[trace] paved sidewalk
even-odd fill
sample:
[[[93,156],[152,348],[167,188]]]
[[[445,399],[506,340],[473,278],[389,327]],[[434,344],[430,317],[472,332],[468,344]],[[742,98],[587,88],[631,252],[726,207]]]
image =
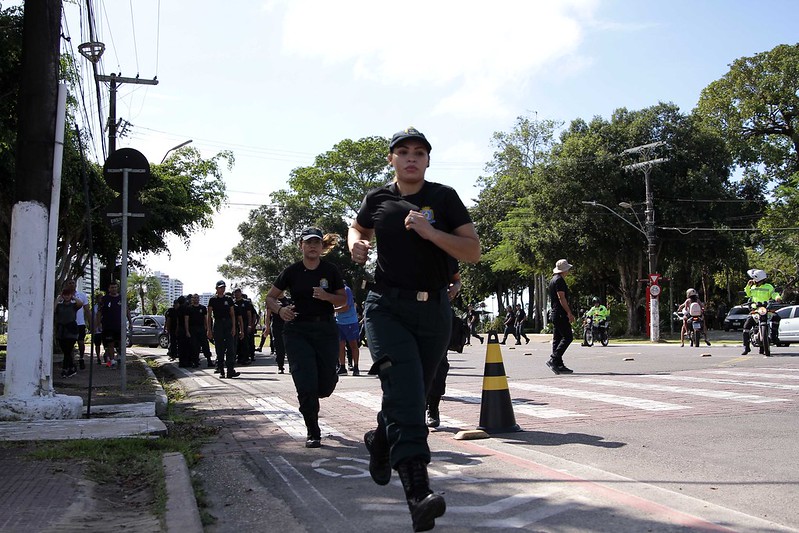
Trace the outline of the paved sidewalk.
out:
[[[29,447],[23,442],[74,439],[104,439],[134,437],[154,438],[167,434],[167,428],[155,414],[166,410],[166,395],[149,367],[133,353],[129,353],[126,369],[127,383],[123,392],[118,369],[96,365],[90,370],[88,366],[72,378],[54,378],[54,388],[60,394],[82,396],[84,405],[84,418],[76,420],[45,420],[21,422],[0,422],[0,470],[3,474],[3,482],[0,486],[0,532],[39,531],[111,531],[116,529],[139,532],[159,531],[192,532],[202,530],[191,483],[183,456],[179,454],[166,454],[163,461],[167,486],[167,513],[163,524],[152,514],[142,512],[133,505],[127,510],[110,512],[101,505],[106,498],[136,498],[135,494],[98,494],[99,487],[88,478],[84,464],[73,461],[47,461],[30,459],[26,454]],[[91,417],[86,417],[90,391],[91,395]]]

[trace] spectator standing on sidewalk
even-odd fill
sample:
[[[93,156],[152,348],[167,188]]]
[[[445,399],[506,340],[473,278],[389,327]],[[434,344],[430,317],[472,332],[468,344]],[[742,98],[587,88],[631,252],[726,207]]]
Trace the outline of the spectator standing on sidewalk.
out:
[[[117,362],[117,351],[121,346],[120,342],[124,342],[122,335],[121,298],[118,282],[114,280],[110,282],[107,294],[102,297],[98,310],[98,321],[101,323],[103,340],[106,355],[108,359],[109,366],[114,366]],[[128,328],[132,322],[129,307],[126,314]]]
[[[78,338],[79,330],[76,318],[77,312],[83,308],[84,302],[76,298],[73,284],[66,283],[61,293],[56,299],[54,311],[55,323],[55,337],[63,355],[61,377],[70,377],[76,374],[77,370],[74,362],[73,351]]]
[[[436,370],[446,352],[451,331],[452,312],[447,296],[451,272],[449,259],[476,262],[480,256],[479,240],[467,210],[454,189],[444,185],[426,181],[425,174],[430,162],[431,146],[423,134],[413,127],[394,134],[390,142],[388,160],[395,170],[395,182],[367,193],[349,233],[349,248],[353,261],[364,265],[375,237],[377,246],[377,262],[374,285],[364,303],[364,320],[368,344],[374,363],[370,372],[378,374],[383,390],[382,408],[377,417],[377,428],[366,433],[364,439],[370,454],[370,475],[378,485],[390,483],[392,466],[399,473],[416,532],[434,528],[436,518],[444,514],[447,507],[443,497],[430,491],[427,469],[431,456],[427,441],[428,429],[425,423],[426,397]]]
[[[219,373],[221,379],[238,377],[240,373],[235,370],[235,335],[236,331],[234,305],[233,298],[225,293],[226,283],[220,279],[216,284],[216,294],[209,299],[207,319],[207,337],[214,342],[216,355],[216,368],[215,373]]]
[[[347,303],[343,279],[336,265],[321,259],[338,244],[339,235],[322,233],[319,228],[309,227],[302,231],[299,242],[302,259],[283,270],[275,280],[266,297],[268,307],[285,321],[283,339],[291,367],[291,373],[297,392],[300,412],[303,416],[307,430],[306,448],[317,448],[321,447],[321,431],[318,421],[321,398],[329,397],[333,392],[337,382],[336,363],[338,359],[338,330],[334,316],[334,309]],[[292,306],[283,306],[278,300],[289,290],[294,302]]]
[[[340,375],[347,375],[346,360],[346,347],[348,344],[352,357],[352,368],[353,376],[359,376],[359,354],[360,330],[357,312],[352,291],[346,284],[344,288],[347,298],[346,304],[342,307],[336,308],[336,321],[339,333],[339,361],[337,373]]]
[[[83,305],[77,310],[76,317],[76,321],[78,328],[78,333],[77,342],[79,354],[79,367],[82,371],[85,367],[85,341],[87,330],[86,323],[86,319],[89,315],[90,310],[89,301],[87,294],[76,289],[76,283],[74,279],[68,278],[65,283],[67,288],[74,293],[76,301],[80,301]]]
[[[551,357],[546,364],[555,374],[570,374],[574,372],[565,366],[563,359],[566,350],[573,340],[573,335],[571,324],[575,319],[568,302],[569,290],[565,278],[573,267],[565,258],[557,261],[548,289],[551,307],[551,319],[554,328],[553,337],[553,351]]]

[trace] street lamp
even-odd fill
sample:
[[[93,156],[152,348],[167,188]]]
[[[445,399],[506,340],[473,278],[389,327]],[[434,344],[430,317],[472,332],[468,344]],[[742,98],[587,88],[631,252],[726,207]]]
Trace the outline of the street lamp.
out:
[[[184,142],[167,150],[159,164],[163,164],[166,158],[169,153],[185,146],[193,142],[193,140],[188,140]]]
[[[642,227],[637,226],[615,211],[611,208],[601,203],[594,201],[582,201],[581,203],[586,205],[597,206],[601,207],[607,210],[620,219],[635,229],[639,232],[646,236],[646,233]],[[624,202],[618,204],[622,207],[633,207],[628,204]],[[637,214],[636,217],[637,220]],[[640,226],[640,220],[639,223]]]

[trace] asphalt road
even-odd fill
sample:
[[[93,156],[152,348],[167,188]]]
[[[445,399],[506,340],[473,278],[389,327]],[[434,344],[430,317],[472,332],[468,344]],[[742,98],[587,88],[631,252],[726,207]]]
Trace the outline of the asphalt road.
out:
[[[486,440],[454,440],[455,432],[476,427],[481,417],[482,381],[487,346],[478,344],[467,347],[463,354],[449,353],[451,368],[442,409],[442,426],[431,432],[431,487],[446,497],[448,512],[436,522],[436,531],[455,532],[486,531],[654,531],[799,531],[799,472],[797,452],[799,385],[799,347],[777,348],[772,357],[740,356],[740,345],[693,348],[670,345],[629,344],[587,348],[572,344],[564,360],[576,373],[557,377],[543,364],[551,351],[546,337],[534,336],[528,345],[499,347],[508,379],[513,415],[522,431],[495,435]],[[256,364],[242,368],[240,379],[221,381],[209,370],[175,369],[189,393],[188,401],[223,429],[218,440],[209,446],[194,473],[207,492],[210,512],[218,521],[206,531],[412,531],[399,480],[383,488],[374,484],[367,473],[368,456],[360,438],[373,424],[380,402],[379,381],[372,377],[342,376],[334,396],[322,401],[323,448],[314,451],[303,448],[305,434],[290,376],[277,374],[273,358],[260,355]],[[134,348],[141,353],[164,354],[164,350]]]

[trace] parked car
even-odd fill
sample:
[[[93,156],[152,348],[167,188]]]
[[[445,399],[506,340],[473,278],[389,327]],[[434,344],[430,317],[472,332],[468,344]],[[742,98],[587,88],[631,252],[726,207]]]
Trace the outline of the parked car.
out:
[[[799,305],[793,305],[779,309],[776,313],[780,318],[778,333],[778,346],[786,346],[792,343],[799,343]]]
[[[748,305],[740,305],[732,308],[724,319],[723,327],[724,331],[728,331],[738,329],[742,329],[743,325],[749,314],[750,310]]]
[[[153,347],[167,348],[169,344],[169,338],[165,328],[165,317],[161,315],[140,315],[132,318],[131,325],[127,339],[127,346],[138,345],[147,345]]]

